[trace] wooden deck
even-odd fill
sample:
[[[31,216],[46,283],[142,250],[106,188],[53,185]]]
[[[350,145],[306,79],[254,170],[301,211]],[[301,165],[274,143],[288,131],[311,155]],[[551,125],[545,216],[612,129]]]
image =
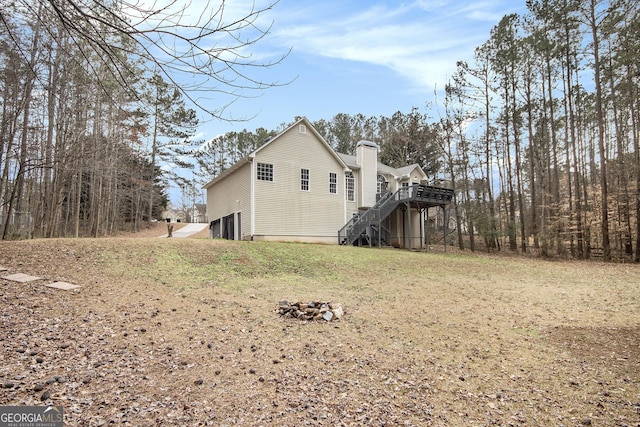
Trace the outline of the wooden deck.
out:
[[[394,194],[388,193],[380,194],[376,204],[364,213],[354,217],[338,231],[338,240],[340,244],[352,244],[364,236],[368,241],[370,246],[374,244],[379,247],[383,238],[381,222],[401,205],[405,205],[407,208],[426,209],[432,207],[449,205],[453,198],[453,190],[451,189],[420,184],[415,184],[410,186],[400,188]]]

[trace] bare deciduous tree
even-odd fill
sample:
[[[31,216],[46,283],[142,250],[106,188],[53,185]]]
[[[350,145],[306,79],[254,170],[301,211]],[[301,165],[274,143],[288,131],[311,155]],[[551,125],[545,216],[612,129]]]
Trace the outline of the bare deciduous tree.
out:
[[[93,0],[87,2],[75,0],[17,0],[13,9],[19,15],[24,12],[34,13],[39,21],[51,26],[48,19],[55,19],[83,58],[99,58],[103,67],[111,74],[111,78],[134,95],[139,89],[131,83],[130,76],[138,74],[137,65],[152,73],[157,73],[178,88],[191,103],[218,119],[225,119],[224,110],[238,97],[255,95],[255,92],[284,83],[263,80],[253,74],[251,69],[270,67],[282,61],[289,52],[267,60],[256,60],[248,49],[268,35],[273,23],[263,16],[277,4],[279,0],[269,1],[258,7],[255,1],[248,10],[234,10],[225,2],[208,1],[203,3],[169,0],[165,2],[154,1],[147,6],[141,2]],[[87,69],[96,80],[100,77],[95,64]],[[0,16],[2,22],[6,12],[2,9]],[[10,34],[14,31],[5,24],[5,28]],[[206,102],[215,96],[215,104]],[[11,34],[14,39],[19,35]]]
[[[231,7],[228,2],[183,3],[173,0],[149,3],[109,0],[16,0],[2,3],[0,16],[0,237],[10,238],[9,228],[17,216],[26,213],[32,216],[34,235],[49,237],[69,235],[106,235],[132,223],[133,229],[159,215],[166,198],[159,177],[163,172],[156,165],[160,136],[170,139],[186,139],[176,124],[195,123],[195,112],[183,105],[183,100],[208,114],[208,119],[232,120],[225,112],[227,106],[239,97],[252,96],[279,83],[262,81],[258,70],[279,63],[288,53],[264,60],[251,57],[252,47],[268,34],[272,24],[265,15],[277,4],[277,0]],[[171,112],[170,121],[158,114],[158,99],[146,96],[155,79],[166,82],[172,93],[162,99],[162,112]]]

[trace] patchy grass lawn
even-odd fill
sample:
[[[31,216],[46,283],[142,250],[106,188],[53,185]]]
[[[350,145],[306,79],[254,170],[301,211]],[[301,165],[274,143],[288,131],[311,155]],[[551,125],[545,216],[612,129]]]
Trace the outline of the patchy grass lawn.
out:
[[[41,276],[46,280],[21,285],[0,278],[0,405],[49,404],[63,405],[69,425],[267,425],[289,426],[312,425],[559,425],[640,426],[640,265],[577,262],[553,262],[527,258],[450,253],[437,254],[336,246],[188,239],[116,238],[112,239],[70,239],[0,242],[0,264],[10,270]],[[322,300],[342,303],[346,315],[338,322],[303,322],[279,317],[274,311],[279,300]],[[61,280],[83,285],[78,291],[61,291],[42,286],[48,281]]]

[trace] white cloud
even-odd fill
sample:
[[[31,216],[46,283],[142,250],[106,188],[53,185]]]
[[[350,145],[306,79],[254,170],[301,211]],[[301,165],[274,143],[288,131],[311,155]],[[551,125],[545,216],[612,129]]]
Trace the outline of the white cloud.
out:
[[[453,4],[435,0],[419,0],[414,3],[397,6],[375,5],[363,10],[350,10],[331,4],[315,4],[323,10],[314,10],[309,7],[292,11],[286,9],[284,15],[280,15],[281,23],[277,24],[273,34],[282,45],[291,44],[296,52],[323,56],[338,59],[368,63],[390,68],[400,75],[412,81],[415,86],[431,90],[434,84],[443,85],[445,80],[455,69],[456,60],[470,59],[474,47],[485,41],[493,24],[486,3],[457,2]],[[489,20],[489,26],[469,22],[476,19]],[[334,6],[338,7],[335,13],[330,13]],[[300,16],[307,16],[303,21]]]
[[[415,0],[403,3],[392,0],[378,0],[373,4],[335,0],[313,1],[281,0],[272,8],[259,15],[255,24],[262,29],[273,27],[270,35],[256,44],[230,52],[230,55],[246,54],[249,61],[266,62],[277,59],[291,47],[296,54],[306,54],[376,65],[389,68],[410,81],[416,87],[430,90],[434,83],[442,85],[447,76],[454,72],[456,60],[471,60],[474,48],[488,38],[490,30],[504,14],[519,8],[510,0]],[[166,0],[156,0],[152,3],[155,10],[170,5],[184,7],[183,24],[195,24],[220,12],[220,0],[191,0],[188,4]],[[231,22],[255,10],[267,8],[272,4],[272,0],[235,0],[224,2],[224,22]],[[212,45],[227,45],[233,41],[213,36],[209,41]],[[143,6],[153,0],[143,0]]]
[[[439,10],[443,8],[450,7],[451,2],[446,0],[419,0],[414,3],[419,7],[424,10],[429,12]]]

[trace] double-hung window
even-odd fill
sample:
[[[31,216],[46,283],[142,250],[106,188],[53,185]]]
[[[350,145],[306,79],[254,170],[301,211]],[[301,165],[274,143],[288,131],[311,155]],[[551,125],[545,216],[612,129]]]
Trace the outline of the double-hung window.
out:
[[[346,197],[347,201],[355,201],[355,185],[354,176],[352,172],[346,172],[345,175],[345,189]]]
[[[385,177],[382,175],[378,175],[377,178],[377,193],[379,194],[387,191],[387,183]]]
[[[401,185],[401,193],[402,197],[409,197],[410,193],[409,182],[402,182]]]
[[[305,168],[301,169],[301,179],[300,184],[301,182],[301,187],[300,187],[302,191],[309,191],[309,186],[310,178],[309,169],[303,169]]]
[[[330,194],[337,194],[337,174],[330,171],[329,176],[329,190]]]

